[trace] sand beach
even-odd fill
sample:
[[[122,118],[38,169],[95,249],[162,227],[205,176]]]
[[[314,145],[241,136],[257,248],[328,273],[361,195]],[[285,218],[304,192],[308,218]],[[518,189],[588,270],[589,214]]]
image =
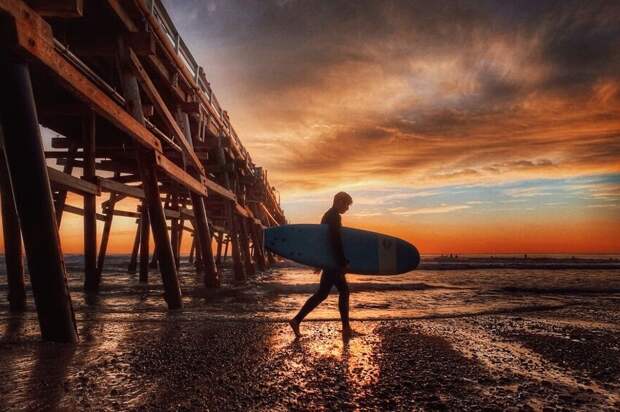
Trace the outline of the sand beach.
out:
[[[162,305],[160,280],[154,275],[148,287],[120,270],[126,257],[113,258],[109,272],[104,275],[104,287],[97,299],[82,295],[79,276],[72,274],[70,283],[81,340],[77,346],[41,342],[32,302],[24,315],[9,314],[3,302],[0,321],[0,402],[6,410],[58,409],[73,410],[576,410],[617,410],[620,406],[620,271],[612,269],[547,270],[489,269],[417,271],[395,277],[350,276],[352,325],[360,333],[348,341],[341,339],[336,296],[330,296],[302,325],[303,338],[295,340],[286,322],[316,286],[317,277],[307,268],[284,264],[243,285],[227,284],[220,290],[205,290],[187,261],[183,267],[184,310],[170,312]],[[70,271],[78,269],[79,257],[66,260]]]

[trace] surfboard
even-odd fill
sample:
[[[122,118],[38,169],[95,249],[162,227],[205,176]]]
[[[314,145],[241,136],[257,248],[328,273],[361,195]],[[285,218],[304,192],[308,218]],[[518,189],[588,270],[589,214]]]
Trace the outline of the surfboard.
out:
[[[420,255],[416,247],[402,239],[374,232],[345,227],[341,227],[341,234],[344,253],[349,262],[349,273],[373,275],[393,275],[407,272],[416,268],[420,261]],[[265,229],[265,247],[278,255],[302,264],[327,269],[334,269],[338,266],[329,241],[327,225],[311,224],[290,224]]]

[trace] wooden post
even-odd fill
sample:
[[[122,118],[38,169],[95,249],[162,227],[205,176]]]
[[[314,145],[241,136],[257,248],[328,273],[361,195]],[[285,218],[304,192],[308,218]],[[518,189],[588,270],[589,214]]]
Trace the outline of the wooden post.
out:
[[[97,275],[98,279],[101,279],[104,264],[107,251],[107,246],[109,242],[109,238],[111,229],[115,204],[115,194],[111,194],[110,199],[109,205],[109,209],[106,211],[103,230],[100,244],[97,262]]]
[[[256,272],[255,267],[252,261],[251,255],[251,251],[249,245],[249,239],[248,232],[246,224],[246,219],[239,215],[238,220],[240,229],[239,234],[240,240],[240,244],[242,251],[245,267],[246,272],[247,276],[254,276]]]
[[[133,246],[129,265],[128,266],[128,272],[134,274],[132,273],[136,273],[137,265],[137,259],[138,251],[140,243],[141,225],[141,221],[139,218],[137,222],[136,234],[135,234]]]
[[[262,238],[262,228],[257,224],[253,222],[250,222],[250,231],[253,241],[254,255],[254,259],[260,271],[264,271],[266,268],[266,263],[264,253]]]
[[[161,201],[155,166],[155,154],[138,147],[138,161],[139,167],[143,181],[143,187],[145,194],[145,198],[148,208],[148,213],[152,231],[154,236],[162,280],[164,287],[164,296],[170,310],[182,307],[181,294],[174,257],[167,229],[166,219],[164,213]]]
[[[84,194],[83,198],[84,202],[84,213],[83,217],[84,227],[84,254],[85,272],[84,287],[86,292],[96,292],[99,288],[100,280],[97,269],[97,243],[96,224],[97,220],[96,215],[96,196],[93,194]],[[96,179],[95,154],[96,115],[93,111],[89,111],[85,116],[83,123],[84,159],[83,179],[94,184]]]
[[[202,263],[202,259],[200,249],[200,247],[196,247],[195,252],[195,257],[194,266],[196,270],[197,271],[201,271],[203,266]]]
[[[60,189],[55,201],[56,217],[58,226],[60,227],[66,201],[67,194],[67,190]],[[71,175],[73,170],[74,159],[70,157],[67,159],[67,163],[63,167],[63,173]],[[71,144],[69,151],[69,155],[75,154],[77,151],[77,144],[72,139]]]
[[[170,224],[171,228],[170,232],[171,242],[175,263],[178,268],[180,260],[178,254],[179,232],[179,219],[173,217]],[[179,211],[179,198],[177,194],[173,194],[170,197],[169,208],[170,210]]]
[[[276,262],[276,261],[272,253],[271,252],[267,252],[267,259],[269,263],[270,266],[273,266]]]
[[[200,254],[202,259],[202,267],[204,276],[203,280],[206,287],[218,287],[220,283],[219,275],[215,263],[212,251],[210,229],[208,223],[203,197],[191,191],[191,197],[195,223],[195,231],[198,240],[197,245],[200,250]]]
[[[157,259],[158,257],[157,244],[155,244],[155,249],[153,255],[149,264],[149,268],[153,269],[157,269],[158,267],[158,263]]]
[[[216,240],[217,244],[217,248],[216,263],[217,267],[220,268],[222,267],[222,254],[223,238],[224,234],[223,232],[219,232]]]
[[[155,152],[136,145],[138,167],[142,181],[151,227],[153,232],[164,289],[164,297],[170,309],[176,309],[182,307],[181,293],[175,264],[167,228],[165,216],[160,197],[156,168]],[[119,39],[119,49],[122,86],[129,111],[133,116],[144,125],[144,118],[138,82],[129,62],[129,54],[122,39]]]
[[[226,239],[225,244],[224,252],[223,254],[224,262],[228,254],[229,246],[231,242],[231,239],[229,235]]]
[[[0,188],[4,241],[5,261],[7,273],[8,294],[9,308],[12,311],[23,311],[26,306],[26,299],[24,277],[24,273],[21,238],[21,231],[19,223],[6,163],[3,156],[0,156]],[[0,141],[2,140],[1,131],[0,129]]]
[[[22,62],[17,61],[5,51],[0,51],[0,80],[2,84],[2,93],[0,93],[0,116],[4,137],[4,152],[10,176],[16,208],[21,226],[34,298],[43,340],[63,342],[76,342],[78,338],[71,301],[66,281],[66,276],[52,196],[28,67]]]
[[[149,226],[149,217],[147,208],[144,203],[141,210],[140,229],[140,266],[139,282],[148,282],[149,268],[149,240],[150,235]]]
[[[229,236],[231,241],[231,251],[233,263],[233,275],[235,281],[239,282],[243,282],[246,278],[246,274],[245,267],[242,260],[242,255],[239,237],[240,236],[239,229],[238,231],[239,226],[236,217],[232,211],[231,213],[231,228]]]
[[[114,210],[117,197],[116,193],[111,193],[108,203],[109,203],[108,209],[105,212],[105,218],[100,245],[97,263],[97,277],[101,279],[104,263],[107,251],[107,247],[109,239],[113,218],[114,214]],[[120,175],[119,171],[114,173],[115,178]]]
[[[194,253],[196,246],[196,237],[194,236],[193,235],[188,260],[190,264],[194,263]]]
[[[177,263],[177,267],[180,267],[181,248],[184,230],[185,219],[184,219],[182,215],[179,220],[179,224],[177,227],[178,233],[177,238],[176,249]],[[186,207],[186,202],[187,201],[183,200],[180,205],[179,210],[180,211],[184,208]]]

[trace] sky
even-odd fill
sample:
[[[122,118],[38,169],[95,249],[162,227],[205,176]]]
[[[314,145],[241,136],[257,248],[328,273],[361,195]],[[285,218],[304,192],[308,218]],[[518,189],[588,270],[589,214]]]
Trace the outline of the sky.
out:
[[[355,202],[342,221],[347,226],[379,231],[407,239],[425,253],[620,253],[620,7],[619,1],[463,1],[163,0],[186,43],[203,68],[221,104],[256,164],[266,168],[290,223],[318,223],[334,193],[343,190],[351,194]],[[81,217],[65,215],[61,229],[63,245],[68,252],[81,251]],[[112,252],[129,252],[135,229],[134,221],[120,219],[113,228]],[[69,201],[79,206],[82,200],[78,195]]]
[[[620,251],[620,1],[314,1],[310,0],[220,1],[168,0],[164,2],[186,42],[203,67],[214,90],[256,163],[267,168],[290,223],[318,222],[335,192],[345,190],[352,195],[355,203],[343,219],[345,225],[391,233],[413,242],[425,253],[477,253],[510,252],[611,253]]]

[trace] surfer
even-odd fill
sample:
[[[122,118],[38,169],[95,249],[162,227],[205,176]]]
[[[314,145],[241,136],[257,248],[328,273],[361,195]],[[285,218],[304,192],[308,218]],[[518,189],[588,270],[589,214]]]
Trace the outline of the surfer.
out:
[[[318,290],[310,297],[302,307],[299,312],[289,323],[297,338],[301,336],[299,327],[302,320],[328,296],[332,286],[336,286],[339,293],[339,310],[342,323],[342,333],[344,338],[349,338],[353,333],[349,320],[349,290],[345,275],[348,269],[348,262],[344,254],[341,237],[340,230],[342,226],[340,215],[345,213],[349,208],[353,201],[350,195],[344,192],[339,192],[334,197],[332,206],[322,217],[321,224],[327,224],[328,226],[330,243],[340,267],[334,270],[330,269],[323,269]]]

